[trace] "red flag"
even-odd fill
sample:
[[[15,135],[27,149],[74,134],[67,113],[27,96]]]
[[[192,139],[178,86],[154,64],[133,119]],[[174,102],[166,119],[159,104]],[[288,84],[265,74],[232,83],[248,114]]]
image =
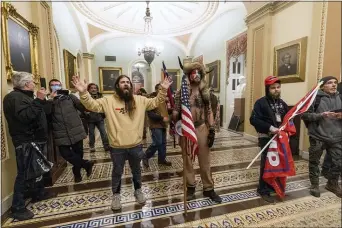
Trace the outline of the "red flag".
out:
[[[314,101],[321,83],[320,83],[308,92],[285,116],[281,126],[278,134],[273,140],[270,144],[267,154],[267,157],[264,169],[263,179],[269,184],[273,187],[279,197],[284,198],[285,194],[286,182],[287,176],[295,176],[295,169],[291,151],[289,143],[289,136],[296,134],[296,129],[292,120],[294,117],[307,111]]]

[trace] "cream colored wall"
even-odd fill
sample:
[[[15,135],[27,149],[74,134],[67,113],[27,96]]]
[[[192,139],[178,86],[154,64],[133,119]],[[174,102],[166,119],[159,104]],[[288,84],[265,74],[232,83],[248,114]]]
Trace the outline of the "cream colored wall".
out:
[[[30,22],[39,27],[38,42],[38,63],[39,75],[46,78],[47,81],[51,79],[60,71],[54,51],[57,49],[53,47],[53,30],[51,6],[51,2],[11,2],[17,12]],[[7,124],[3,115],[4,124],[7,140],[8,158],[0,162],[2,163],[1,175],[1,201],[2,213],[3,213],[10,208],[11,204],[14,182],[16,174],[16,163],[15,154],[12,142],[8,132]],[[7,82],[6,77],[2,76],[1,93],[2,100],[8,91],[12,90],[12,86],[10,82]],[[2,60],[1,70],[3,75],[5,75],[5,62]],[[1,57],[4,59],[3,49],[1,49]]]

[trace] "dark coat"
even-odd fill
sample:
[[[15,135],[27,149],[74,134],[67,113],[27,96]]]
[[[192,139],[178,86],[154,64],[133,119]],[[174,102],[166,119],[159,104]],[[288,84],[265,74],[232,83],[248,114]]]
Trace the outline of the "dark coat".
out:
[[[91,123],[103,121],[105,117],[105,114],[103,113],[92,112],[87,110],[86,111],[90,113],[86,114],[86,119],[88,123]],[[91,95],[93,99],[98,99],[103,97],[102,93],[97,93],[96,95],[92,95],[91,93]]]
[[[48,129],[47,124],[46,115],[44,110],[51,108],[46,100],[34,99],[33,92],[31,91],[26,91],[14,88],[14,91],[12,91],[4,97],[3,104],[4,114],[6,118],[8,124],[9,132],[12,138],[13,143],[15,147],[21,145],[22,143],[35,142],[43,142],[47,141]]]
[[[85,110],[84,106],[82,105],[77,97],[72,94],[65,96],[57,96],[52,100],[49,101],[52,105],[50,116],[51,124],[52,122],[53,133],[54,139],[56,146],[67,145],[72,145],[86,138],[86,134],[79,112],[83,113]]]

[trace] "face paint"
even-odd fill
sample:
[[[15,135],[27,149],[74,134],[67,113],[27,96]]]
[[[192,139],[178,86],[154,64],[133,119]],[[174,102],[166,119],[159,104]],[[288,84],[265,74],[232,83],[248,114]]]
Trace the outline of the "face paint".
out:
[[[201,76],[198,70],[193,70],[190,75],[190,80],[193,81],[200,81],[201,80]]]

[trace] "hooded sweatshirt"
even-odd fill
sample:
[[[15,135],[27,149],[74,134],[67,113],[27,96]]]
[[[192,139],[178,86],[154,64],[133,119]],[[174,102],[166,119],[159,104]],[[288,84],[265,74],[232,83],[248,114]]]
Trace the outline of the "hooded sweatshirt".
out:
[[[321,90],[319,90],[316,96],[321,98],[319,105],[315,111],[310,107],[309,111],[303,114],[302,119],[308,122],[308,128],[309,136],[321,141],[328,143],[335,143],[342,142],[342,119],[331,118],[323,117],[322,114],[324,112],[330,111],[342,108],[342,102],[341,97],[338,92],[332,95],[327,94]]]

